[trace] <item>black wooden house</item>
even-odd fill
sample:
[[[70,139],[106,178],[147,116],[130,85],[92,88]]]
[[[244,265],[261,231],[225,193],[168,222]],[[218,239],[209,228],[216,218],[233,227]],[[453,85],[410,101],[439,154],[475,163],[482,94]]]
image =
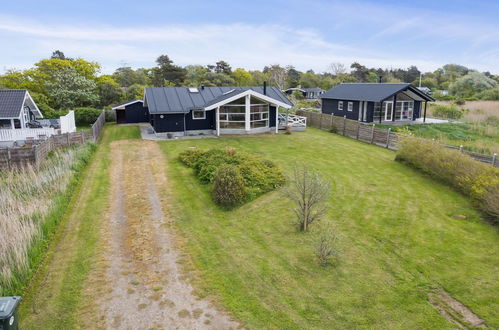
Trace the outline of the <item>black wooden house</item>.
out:
[[[410,84],[406,83],[343,83],[329,90],[320,96],[322,100],[322,113],[330,114],[364,122],[375,122],[384,123],[399,121],[413,121],[421,117],[426,118],[427,101],[435,101],[432,97]]]
[[[288,109],[293,105],[278,88],[265,86],[253,87],[157,87],[145,88],[144,100],[135,100],[118,105],[112,108],[116,111],[117,123],[126,123],[149,122],[156,133],[167,133],[173,136],[196,135],[247,134],[269,132],[278,132],[278,107]]]

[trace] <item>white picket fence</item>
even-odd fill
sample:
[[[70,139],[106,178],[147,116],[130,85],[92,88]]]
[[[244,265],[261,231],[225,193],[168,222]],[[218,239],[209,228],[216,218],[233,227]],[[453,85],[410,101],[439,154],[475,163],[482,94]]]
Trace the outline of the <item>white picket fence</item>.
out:
[[[28,138],[38,140],[36,139],[47,138],[58,133],[54,128],[26,128],[24,129],[0,129],[0,141],[16,141],[27,140]]]
[[[60,117],[60,124],[61,134],[68,133],[72,133],[76,131],[75,119],[75,115],[73,110],[70,110],[68,114]]]

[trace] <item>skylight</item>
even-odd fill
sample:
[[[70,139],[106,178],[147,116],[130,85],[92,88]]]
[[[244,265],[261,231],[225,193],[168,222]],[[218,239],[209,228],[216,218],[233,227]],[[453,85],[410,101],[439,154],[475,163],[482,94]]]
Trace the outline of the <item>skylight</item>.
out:
[[[190,93],[198,93],[199,91],[197,87],[189,87],[188,89]]]

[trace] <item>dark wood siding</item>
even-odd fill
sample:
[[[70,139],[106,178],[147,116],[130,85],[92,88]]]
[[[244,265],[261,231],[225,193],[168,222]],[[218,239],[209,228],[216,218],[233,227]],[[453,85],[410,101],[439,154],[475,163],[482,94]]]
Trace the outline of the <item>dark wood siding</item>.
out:
[[[204,119],[193,119],[192,115],[192,111],[191,111],[187,114],[186,115],[186,129],[189,130],[215,130],[216,128],[215,124],[216,110],[209,110],[211,111],[206,111],[206,118]]]
[[[126,123],[136,123],[149,122],[149,114],[148,109],[147,107],[143,107],[143,103],[141,102],[135,102],[137,103],[130,104],[126,106],[125,105],[125,110],[116,110],[117,116],[117,121],[118,119],[118,112],[120,111],[124,111],[124,118]],[[123,122],[118,122],[121,123]]]
[[[322,113],[331,114],[338,116],[344,117],[345,116],[349,119],[354,120],[358,120],[359,116],[359,101],[330,99],[322,99]],[[348,111],[348,102],[353,102],[353,111]],[[339,101],[343,101],[343,110],[338,110],[338,105]]]
[[[155,114],[153,120],[154,118],[154,129],[157,133],[174,132],[184,132],[184,114],[167,114],[161,115]],[[163,116],[163,118],[160,117]]]
[[[276,125],[276,107],[270,106],[269,109],[269,127],[275,127]]]

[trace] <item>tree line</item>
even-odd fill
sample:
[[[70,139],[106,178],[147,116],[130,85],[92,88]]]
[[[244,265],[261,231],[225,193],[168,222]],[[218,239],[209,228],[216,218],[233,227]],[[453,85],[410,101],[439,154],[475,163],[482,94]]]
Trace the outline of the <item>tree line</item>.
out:
[[[228,62],[221,60],[212,65],[188,65],[183,67],[175,64],[167,55],[158,56],[155,67],[134,69],[128,66],[119,67],[113,74],[101,74],[101,64],[80,58],[70,58],[57,49],[50,58],[39,60],[32,68],[24,70],[7,70],[5,74],[0,75],[0,88],[9,89],[28,89],[35,101],[45,115],[56,114],[58,110],[64,110],[77,107],[89,107],[106,108],[115,103],[143,97],[144,87],[193,86],[252,86],[263,85],[264,81],[281,89],[293,87],[311,88],[318,87],[327,90],[341,83],[366,82],[403,82],[430,88],[437,99],[476,99],[499,100],[499,76],[486,72],[479,72],[458,64],[448,64],[432,72],[421,72],[415,65],[405,69],[392,69],[370,68],[355,62],[348,67],[341,63],[332,63],[326,72],[317,73],[312,70],[303,72],[290,65],[286,66],[275,64],[266,66],[261,70],[246,70],[242,68],[233,69]]]

